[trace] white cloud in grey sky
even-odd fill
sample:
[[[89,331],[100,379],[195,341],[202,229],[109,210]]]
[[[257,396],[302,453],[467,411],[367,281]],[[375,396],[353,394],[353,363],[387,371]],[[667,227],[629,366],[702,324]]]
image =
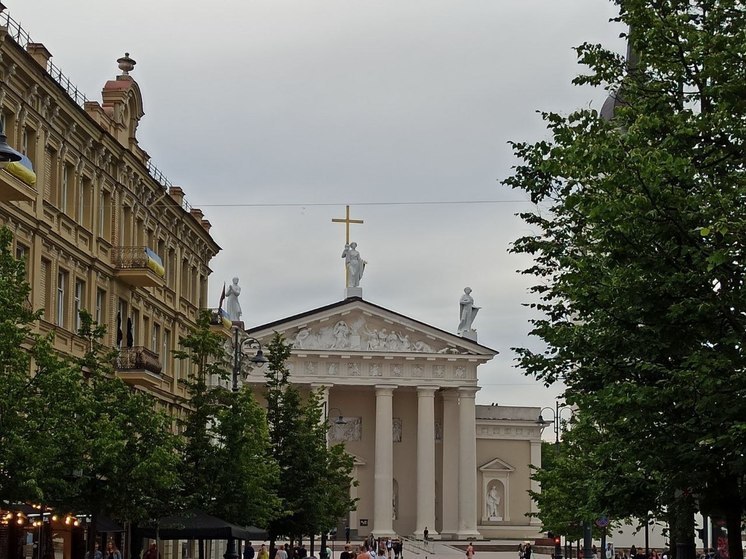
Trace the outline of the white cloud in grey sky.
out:
[[[345,203],[365,224],[352,227],[352,238],[369,264],[361,284],[367,300],[455,333],[460,293],[468,284],[481,311],[475,322],[480,342],[502,353],[480,369],[479,403],[551,406],[559,388],[546,389],[514,368],[512,346],[538,345],[528,337],[530,312],[523,307],[531,280],[515,272],[529,263],[525,257],[507,254],[510,243],[529,230],[514,214],[529,208],[524,195],[499,185],[515,162],[507,140],[537,140],[547,136],[536,110],[567,112],[582,106],[600,107],[606,93],[569,84],[582,71],[571,48],[589,40],[622,51],[619,26],[608,23],[616,8],[605,0],[357,0],[212,0],[133,0],[125,4],[99,0],[5,0],[11,15],[54,54],[54,61],[89,98],[99,99],[104,82],[117,73],[115,60],[127,50],[138,63],[132,74],[143,91],[145,114],[139,129],[139,142],[173,183],[183,187],[191,204],[203,209],[223,250],[213,262],[210,303],[216,305],[223,281],[240,276],[245,321],[250,327],[340,300],[344,291],[343,227],[330,221],[343,216]],[[471,201],[502,199],[502,203],[423,205],[396,205],[403,202]],[[300,204],[296,206],[259,207],[255,204]]]

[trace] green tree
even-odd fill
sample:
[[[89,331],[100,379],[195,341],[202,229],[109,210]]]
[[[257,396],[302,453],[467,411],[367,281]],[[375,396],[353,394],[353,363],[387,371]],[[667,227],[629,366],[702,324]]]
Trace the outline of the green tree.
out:
[[[226,361],[225,337],[211,331],[209,313],[201,313],[196,328],[179,342],[183,349],[175,352],[177,358],[190,361],[192,371],[186,381],[191,410],[183,422],[185,443],[183,460],[184,500],[188,507],[200,509],[236,524],[266,526],[277,514],[280,502],[275,493],[278,483],[278,468],[270,447],[266,415],[256,400],[249,386],[245,385],[237,392],[231,392],[219,385],[213,386],[208,383],[212,378],[227,379],[230,364]]]
[[[653,512],[670,514],[673,540],[687,556],[693,552],[693,512],[697,506],[720,510],[727,517],[731,558],[741,559],[740,527],[744,504],[746,399],[731,395],[745,393],[746,273],[746,190],[743,149],[746,132],[746,83],[743,60],[746,14],[738,2],[728,0],[678,1],[620,0],[620,20],[635,31],[627,36],[636,61],[633,65],[598,44],[578,47],[579,60],[591,69],[574,83],[606,87],[618,97],[613,121],[588,108],[567,115],[543,114],[552,138],[542,142],[512,144],[521,162],[504,184],[527,191],[538,210],[521,214],[537,233],[517,240],[512,250],[534,256],[534,264],[524,272],[540,280],[532,290],[539,300],[531,304],[544,315],[533,322],[533,333],[548,344],[545,352],[518,349],[521,367],[548,385],[562,379],[566,385],[565,400],[577,408],[576,416],[583,427],[573,438],[576,450],[599,467],[592,475],[596,502],[586,504],[600,514],[620,491],[631,494],[641,476],[655,486]],[[608,465],[621,471],[614,485],[604,481]],[[619,514],[639,515],[630,505]]]
[[[11,503],[26,502],[51,502],[59,491],[63,479],[71,476],[73,470],[61,468],[69,455],[81,455],[84,441],[76,424],[76,417],[83,400],[80,378],[52,348],[50,337],[38,336],[32,330],[41,313],[32,311],[29,303],[30,287],[27,281],[24,263],[14,258],[11,252],[12,233],[4,226],[0,231],[0,500]]]
[[[88,349],[82,358],[73,360],[72,366],[78,374],[84,390],[85,404],[79,409],[75,424],[86,441],[82,455],[70,457],[65,469],[73,468],[74,475],[70,479],[68,494],[60,496],[60,504],[92,515],[92,530],[96,531],[97,519],[102,514],[121,521],[141,522],[168,513],[178,507],[181,461],[178,453],[179,439],[172,431],[173,420],[164,412],[157,410],[155,397],[130,387],[114,374],[115,351],[101,343],[106,328],[95,323],[87,311],[81,311],[79,335],[88,341]],[[88,543],[92,551],[94,542],[92,538]]]
[[[352,460],[341,445],[327,446],[328,425],[325,420],[323,405],[319,392],[313,392],[303,399],[298,388],[289,381],[289,372],[286,363],[291,351],[290,347],[279,334],[275,334],[268,346],[269,366],[266,373],[268,414],[271,441],[280,465],[280,494],[283,504],[283,515],[270,524],[270,533],[273,543],[275,537],[281,535],[295,536],[325,533],[337,525],[337,520],[355,507],[348,494],[351,483]]]

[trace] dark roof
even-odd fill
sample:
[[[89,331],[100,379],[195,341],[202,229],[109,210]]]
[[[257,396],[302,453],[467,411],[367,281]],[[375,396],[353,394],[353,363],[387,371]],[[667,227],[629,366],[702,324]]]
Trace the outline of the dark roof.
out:
[[[181,514],[162,518],[158,522],[158,538],[165,540],[190,539],[223,540],[230,538],[248,540],[265,540],[268,535],[266,531],[252,526],[244,527],[233,524],[198,510],[188,510]],[[156,538],[156,527],[138,529],[142,537]]]
[[[449,337],[458,339],[468,344],[472,344],[493,353],[498,354],[498,351],[468,339],[459,336],[402,314],[365,300],[360,297],[349,297],[349,298],[324,306],[320,307],[272,322],[250,328],[245,331],[249,334],[254,335],[259,331],[267,329],[272,329],[285,323],[310,316],[336,308],[341,307],[352,302],[359,301],[367,305],[402,318],[408,320],[410,320],[425,327],[438,331]]]

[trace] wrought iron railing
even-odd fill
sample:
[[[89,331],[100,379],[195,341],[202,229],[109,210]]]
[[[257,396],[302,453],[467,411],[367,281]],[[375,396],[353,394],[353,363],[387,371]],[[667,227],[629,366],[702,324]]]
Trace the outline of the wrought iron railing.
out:
[[[213,308],[209,309],[210,315],[210,326],[220,326],[228,328],[232,327],[232,322],[229,317],[227,313],[224,309],[220,308],[219,309]]]
[[[166,274],[161,258],[149,248],[144,246],[126,246],[112,248],[111,254],[112,264],[119,269],[135,269],[150,268],[153,272],[162,277]]]
[[[162,371],[162,366],[158,354],[142,346],[128,347],[120,348],[119,353],[116,359],[116,368],[121,371],[145,370],[155,374],[160,375]]]
[[[85,95],[50,59],[47,63],[46,71],[55,82],[59,84],[76,104],[83,108],[89,100]],[[13,19],[8,11],[0,12],[0,25],[7,28],[8,36],[14,40],[21,48],[26,49],[30,43],[34,43],[29,33],[22,27],[20,23]],[[149,175],[163,188],[167,191],[173,184],[149,159],[146,166]],[[191,211],[191,206],[184,197],[180,206],[187,212]]]

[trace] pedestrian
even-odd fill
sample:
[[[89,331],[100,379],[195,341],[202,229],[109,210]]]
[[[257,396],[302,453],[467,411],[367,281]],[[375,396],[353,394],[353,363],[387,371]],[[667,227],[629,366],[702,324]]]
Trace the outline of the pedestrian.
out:
[[[254,559],[255,555],[255,551],[250,541],[246,541],[243,552],[243,559]]]
[[[427,525],[424,529],[423,534],[424,540],[427,541],[428,541],[429,529],[428,531]]]
[[[532,548],[530,543],[526,543],[524,550],[524,559],[531,559],[532,552]]]
[[[269,552],[266,546],[266,544],[262,544],[258,553],[258,555],[257,559],[269,559]]]
[[[142,559],[159,559],[159,552],[157,548],[157,545],[154,541],[150,546],[145,552]]]
[[[94,545],[94,559],[103,559],[103,555],[99,548],[99,544],[97,541]],[[85,555],[85,559],[89,559],[90,555],[90,551],[87,551]]]
[[[471,559],[474,557],[475,551],[472,542],[469,542],[466,548],[466,555],[467,559]]]
[[[107,545],[107,554],[106,559],[122,559],[122,555],[114,542],[110,540]]]

